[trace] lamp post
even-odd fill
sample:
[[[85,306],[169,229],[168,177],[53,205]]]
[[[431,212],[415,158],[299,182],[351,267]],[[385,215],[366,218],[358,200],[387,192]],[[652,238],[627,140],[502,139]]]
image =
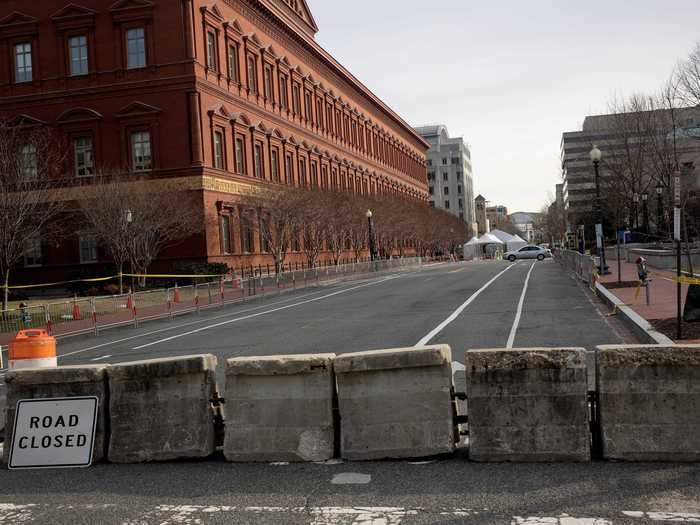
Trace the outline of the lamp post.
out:
[[[605,262],[605,249],[603,223],[603,212],[600,199],[600,184],[599,165],[602,157],[602,153],[598,147],[594,145],[590,153],[590,158],[593,164],[595,172],[595,180],[596,196],[595,209],[597,216],[596,233],[597,245],[599,252],[599,275],[607,275],[607,268]]]
[[[638,228],[638,211],[639,195],[635,192],[633,194],[632,219],[631,224],[632,222],[632,229],[634,230]]]
[[[133,221],[133,214],[131,210],[127,209],[125,213],[125,219],[127,232],[131,229],[131,224]],[[122,294],[123,292],[123,272],[121,267],[119,270],[119,293]]]
[[[663,194],[664,188],[660,183],[656,185],[657,203],[657,212],[656,231],[657,237],[661,237],[661,235],[663,228],[663,216],[662,212],[663,204]]]
[[[368,239],[370,255],[370,260],[374,261],[376,257],[375,250],[375,245],[373,231],[373,220],[372,222],[373,212],[368,209],[366,213],[366,216],[368,220]]]
[[[645,190],[641,196],[642,200],[642,204],[643,208],[642,207],[643,221],[643,230],[646,235],[650,234],[649,233],[649,226],[648,203],[648,194]]]

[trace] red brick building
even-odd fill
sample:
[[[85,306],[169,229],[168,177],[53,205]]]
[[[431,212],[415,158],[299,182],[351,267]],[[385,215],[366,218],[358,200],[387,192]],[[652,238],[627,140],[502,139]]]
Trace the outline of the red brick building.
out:
[[[207,227],[205,234],[164,255],[162,261],[188,259],[228,262],[232,266],[268,262],[253,224],[240,213],[239,202],[256,184],[291,184],[322,188],[339,188],[355,194],[401,195],[428,202],[424,155],[429,145],[397,115],[315,42],[316,24],[304,0],[4,0],[0,5],[0,117],[42,122],[62,129],[72,149],[67,170],[79,188],[87,187],[99,167],[127,168],[157,182],[164,179],[195,194]],[[97,262],[100,250],[77,232],[75,237],[56,246],[30,239],[25,266],[38,268],[23,273],[27,279]]]

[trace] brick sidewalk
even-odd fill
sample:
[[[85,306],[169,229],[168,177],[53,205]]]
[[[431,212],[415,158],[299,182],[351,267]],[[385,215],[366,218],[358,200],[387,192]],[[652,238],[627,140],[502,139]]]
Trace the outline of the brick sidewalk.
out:
[[[675,318],[677,313],[676,298],[676,283],[672,280],[676,277],[674,272],[649,268],[650,278],[649,289],[650,303],[647,307],[644,287],[640,291],[635,301],[636,288],[614,288],[609,290],[641,316],[650,321],[661,319]],[[622,281],[638,281],[636,265],[622,261]],[[600,282],[604,285],[608,283],[616,283],[618,279],[618,267],[616,259],[607,261],[611,274],[600,278]],[[682,285],[682,305],[684,305],[689,285]],[[682,340],[686,344],[700,341]]]

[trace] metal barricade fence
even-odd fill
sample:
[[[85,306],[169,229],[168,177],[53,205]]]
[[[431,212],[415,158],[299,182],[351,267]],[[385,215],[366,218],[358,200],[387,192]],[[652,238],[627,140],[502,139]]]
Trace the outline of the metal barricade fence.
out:
[[[132,299],[133,305],[135,309],[135,316],[136,320],[152,319],[166,316],[170,314],[168,300],[168,289],[157,289],[134,293]]]
[[[69,334],[76,334],[94,331],[95,327],[95,321],[92,298],[83,298],[50,303],[46,305],[46,321],[48,330],[51,335],[58,336]]]
[[[135,312],[133,296],[130,294],[123,294],[119,295],[99,297],[94,298],[95,322],[96,330],[130,323],[135,323]]]

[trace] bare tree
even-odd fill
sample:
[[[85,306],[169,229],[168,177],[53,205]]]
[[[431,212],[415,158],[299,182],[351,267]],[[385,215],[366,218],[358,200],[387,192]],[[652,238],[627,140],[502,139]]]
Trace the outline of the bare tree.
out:
[[[63,175],[66,148],[62,148],[60,139],[52,130],[45,126],[33,123],[28,125],[19,120],[0,122],[0,271],[3,281],[2,310],[7,309],[9,296],[9,281],[12,268],[19,263],[25,253],[28,243],[35,243],[35,247],[40,250],[42,233],[46,236],[48,230],[55,226],[55,221],[63,209],[63,203],[51,197],[51,190]]]
[[[679,90],[679,94],[685,106],[695,106],[700,105],[700,41],[686,59],[679,63],[675,76],[678,80]]]
[[[136,174],[103,173],[97,179],[92,198],[82,201],[80,205],[96,236],[110,254],[120,274],[120,294],[124,290],[121,276],[125,263],[129,262],[133,273],[144,275],[153,261],[165,249],[204,229],[203,218],[187,193],[158,185],[157,181],[136,179]]]
[[[298,234],[302,224],[302,207],[306,200],[307,192],[296,188],[288,187],[275,187],[262,190],[254,196],[248,197],[245,202],[260,216],[260,233],[263,240],[267,245],[273,259],[276,273],[283,271],[285,259],[293,241],[294,236]]]

